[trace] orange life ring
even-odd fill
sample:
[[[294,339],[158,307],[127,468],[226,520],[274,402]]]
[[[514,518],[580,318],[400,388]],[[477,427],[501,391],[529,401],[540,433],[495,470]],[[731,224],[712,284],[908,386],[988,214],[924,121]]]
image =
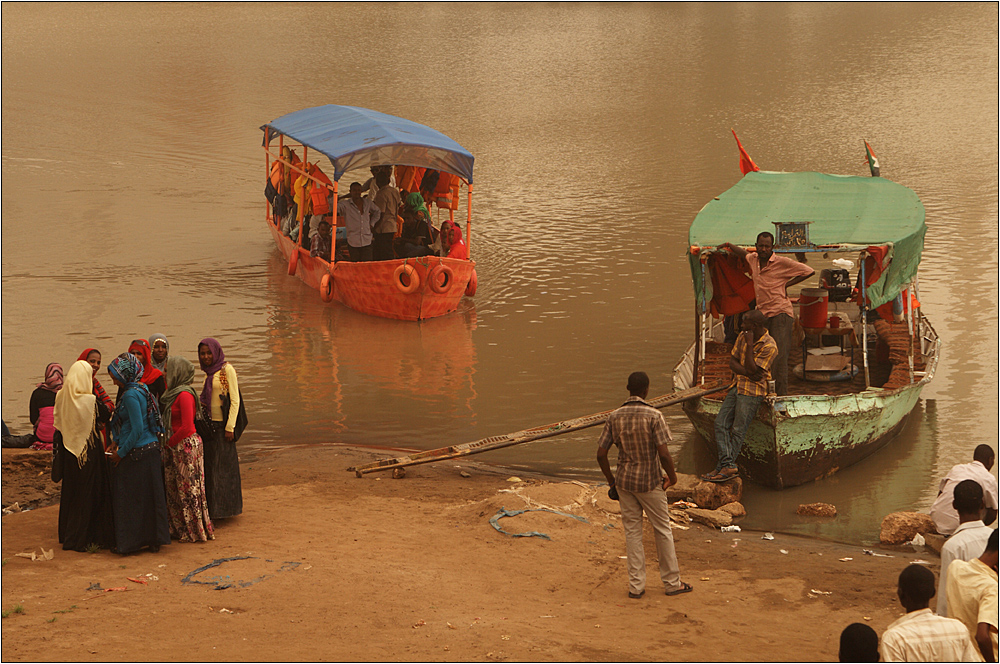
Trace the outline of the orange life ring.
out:
[[[288,276],[294,276],[296,272],[299,256],[299,252],[298,248],[294,248],[289,258],[288,267]]]
[[[428,279],[430,287],[435,293],[444,294],[450,290],[454,279],[454,272],[449,266],[442,264],[438,264],[429,272]]]
[[[410,265],[403,263],[394,270],[393,277],[394,282],[399,290],[404,294],[408,294],[412,293],[418,289],[420,285],[420,277],[416,270]],[[409,283],[403,284],[402,275],[405,274]]]
[[[321,279],[319,289],[320,296],[323,302],[328,302],[332,301],[334,292],[333,283],[333,276],[329,273],[325,273]]]
[[[474,296],[477,290],[477,275],[475,269],[473,268],[470,278],[465,290],[465,295],[470,297]]]

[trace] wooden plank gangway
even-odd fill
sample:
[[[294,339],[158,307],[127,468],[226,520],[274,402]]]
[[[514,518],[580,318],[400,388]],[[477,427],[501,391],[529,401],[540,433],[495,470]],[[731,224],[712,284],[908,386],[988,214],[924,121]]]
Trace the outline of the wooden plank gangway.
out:
[[[380,460],[366,465],[351,468],[359,478],[368,473],[451,459],[498,449],[572,432],[595,426],[605,422],[614,409],[503,435],[489,437],[472,442],[419,452],[400,457]],[[730,382],[719,382],[709,385],[696,387],[646,400],[650,405],[660,409],[721,391],[729,387]]]

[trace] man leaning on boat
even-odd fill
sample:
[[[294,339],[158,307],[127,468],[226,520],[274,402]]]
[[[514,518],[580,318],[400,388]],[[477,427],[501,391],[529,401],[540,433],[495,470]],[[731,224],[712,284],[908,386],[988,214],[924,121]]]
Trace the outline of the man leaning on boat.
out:
[[[768,232],[762,232],[756,237],[755,254],[728,242],[722,244],[719,248],[726,249],[747,262],[751,272],[756,299],[756,308],[766,316],[766,328],[777,344],[777,354],[773,371],[777,396],[786,395],[788,391],[788,364],[794,316],[794,311],[786,289],[805,280],[815,273],[809,266],[773,252],[774,236]]]
[[[766,328],[767,319],[760,310],[751,310],[743,315],[741,326],[743,330],[737,339],[728,364],[734,373],[734,381],[723,402],[715,422],[715,430],[718,455],[718,463],[714,471],[701,477],[706,481],[722,482],[738,476],[736,460],[740,453],[746,433],[768,391],[768,382],[771,378],[771,368],[778,355],[777,344]]]

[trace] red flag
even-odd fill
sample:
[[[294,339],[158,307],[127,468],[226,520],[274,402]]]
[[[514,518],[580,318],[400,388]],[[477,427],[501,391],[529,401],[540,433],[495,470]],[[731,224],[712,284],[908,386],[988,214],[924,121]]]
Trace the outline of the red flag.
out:
[[[736,140],[740,154],[740,169],[742,174],[745,175],[751,171],[755,172],[760,170],[747,153],[740,142],[734,130],[732,130],[733,135]]]

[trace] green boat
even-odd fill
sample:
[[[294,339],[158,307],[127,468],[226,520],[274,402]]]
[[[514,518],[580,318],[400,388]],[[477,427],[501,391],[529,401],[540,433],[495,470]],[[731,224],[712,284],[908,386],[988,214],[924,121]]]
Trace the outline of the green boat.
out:
[[[683,390],[733,376],[727,365],[733,344],[726,341],[726,320],[733,321],[748,307],[746,283],[733,271],[740,266],[718,247],[727,241],[752,251],[759,232],[773,232],[775,252],[793,254],[813,267],[821,284],[802,283],[803,291],[793,300],[795,327],[789,361],[788,396],[768,395],[748,430],[738,463],[743,477],[778,490],[822,478],[864,459],[891,441],[903,427],[924,386],[933,378],[940,350],[939,338],[920,308],[917,272],[926,231],[924,207],[914,191],[880,177],[837,176],[812,172],[748,172],[736,185],[708,203],[697,215],[689,230],[689,258],[695,294],[696,337],[674,370],[674,389]],[[684,411],[712,451],[716,451],[714,426],[725,392],[684,403]]]

